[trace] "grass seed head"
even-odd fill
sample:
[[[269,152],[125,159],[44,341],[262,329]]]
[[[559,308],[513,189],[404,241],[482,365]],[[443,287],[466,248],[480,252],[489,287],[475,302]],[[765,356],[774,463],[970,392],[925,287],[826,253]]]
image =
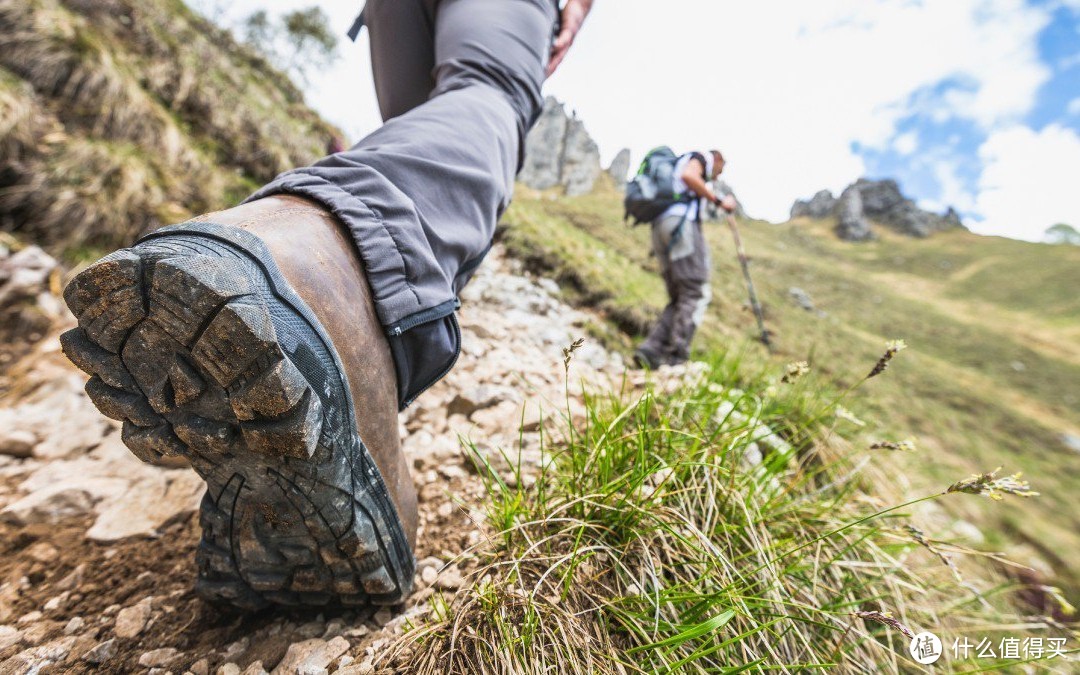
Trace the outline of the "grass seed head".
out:
[[[892,616],[890,612],[870,611],[857,611],[852,614],[866,621],[879,623],[894,628],[910,639],[913,639],[915,635],[910,629]]]
[[[897,442],[889,441],[882,441],[871,444],[870,449],[874,450],[878,450],[882,449],[894,451],[907,452],[914,451],[916,448],[914,441],[910,439]]]
[[[983,474],[973,475],[967,479],[956,482],[947,488],[946,493],[963,493],[987,496],[995,500],[1002,500],[1005,493],[1021,497],[1028,497],[1039,496],[1038,492],[1032,491],[1027,481],[1021,480],[1022,473],[997,478],[997,473],[1002,469],[999,467],[994,470]]]
[[[896,340],[892,340],[886,343],[886,351],[880,358],[866,378],[869,379],[878,376],[886,370],[890,361],[901,351],[907,348],[906,343],[901,338]]]
[[[920,529],[912,525],[908,524],[903,527],[907,531],[914,541],[925,548],[939,559],[944,565],[950,569],[957,581],[963,581],[962,575],[949,556],[937,549]]]
[[[1069,602],[1060,588],[1053,586],[1042,585],[1036,587],[1046,594],[1055,604],[1058,610],[1066,617],[1071,617],[1075,616],[1077,612],[1077,608]]]
[[[566,347],[562,349],[564,360],[564,368],[568,368],[575,352],[583,345],[585,341],[584,338],[579,338]]]

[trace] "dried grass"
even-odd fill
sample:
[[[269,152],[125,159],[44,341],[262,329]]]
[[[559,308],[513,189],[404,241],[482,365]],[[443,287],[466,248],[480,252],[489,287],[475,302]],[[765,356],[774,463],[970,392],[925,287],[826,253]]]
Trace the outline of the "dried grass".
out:
[[[299,91],[281,74],[175,0],[0,0],[0,228],[16,231],[63,254],[123,246],[148,229],[231,204],[278,173],[317,159],[334,130],[304,105]]]
[[[177,172],[193,175],[196,179],[212,170],[210,164],[191,148],[174,122],[122,67],[111,52],[104,47],[91,28],[55,3],[26,3],[0,0],[0,64],[30,83],[39,95],[49,100],[58,117],[72,133],[79,132],[97,138],[129,142],[154,151],[164,161],[175,166]]]

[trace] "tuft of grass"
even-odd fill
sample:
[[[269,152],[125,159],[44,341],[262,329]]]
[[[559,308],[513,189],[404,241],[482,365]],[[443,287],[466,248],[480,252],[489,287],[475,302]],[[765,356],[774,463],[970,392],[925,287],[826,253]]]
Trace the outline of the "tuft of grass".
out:
[[[753,390],[733,390],[730,377],[741,365],[721,358],[684,379],[651,382],[644,390],[585,394],[586,417],[573,424],[567,411],[563,442],[545,447],[548,459],[536,480],[525,480],[518,467],[509,481],[473,446],[468,447],[489,492],[489,539],[478,553],[481,564],[458,594],[439,600],[428,621],[415,627],[384,658],[415,673],[623,673],[806,672],[837,669],[847,672],[900,672],[912,669],[907,652],[910,636],[926,629],[949,638],[996,633],[1058,634],[1052,622],[1019,617],[1007,602],[1008,586],[973,577],[962,585],[955,565],[939,551],[964,552],[963,548],[927,539],[920,529],[904,530],[920,503],[985,488],[1022,493],[992,476],[964,488],[950,487],[887,508],[879,490],[889,484],[867,464],[863,451],[847,450],[817,422],[829,411],[803,409],[809,400],[834,410],[836,401],[821,401],[765,383]],[[770,439],[771,427],[783,418],[786,439]],[[938,664],[951,672],[970,664]],[[809,420],[793,435],[792,420]]]

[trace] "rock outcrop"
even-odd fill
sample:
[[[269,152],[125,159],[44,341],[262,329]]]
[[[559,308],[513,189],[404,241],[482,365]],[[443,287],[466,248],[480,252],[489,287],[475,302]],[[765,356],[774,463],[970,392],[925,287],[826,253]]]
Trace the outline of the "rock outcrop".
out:
[[[576,115],[567,113],[564,105],[553,97],[547,97],[540,117],[526,140],[526,159],[518,177],[521,182],[534,189],[543,190],[561,187],[567,196],[577,196],[591,192],[602,171],[598,147]]]
[[[871,180],[863,178],[848,187],[838,200],[827,190],[820,191],[809,200],[797,200],[792,206],[791,217],[823,218],[836,215],[838,222],[836,230],[841,238],[856,241],[861,241],[875,238],[868,221],[876,222],[904,235],[923,238],[936,232],[964,228],[959,215],[951,206],[942,215],[920,209],[913,200],[903,195],[897,182],[891,179]]]
[[[624,147],[615,157],[607,170],[607,172],[614,182],[618,190],[623,191],[627,180],[630,167],[630,150]]]
[[[837,203],[836,212],[837,218],[836,233],[842,239],[850,241],[867,241],[877,238],[864,215],[864,206],[861,193],[855,186],[849,186],[842,194]]]
[[[714,179],[710,184],[715,194],[720,197],[729,196],[735,198],[737,204],[735,214],[738,218],[744,218],[746,215],[741,202],[735,194],[731,186],[721,179]],[[720,211],[719,207],[713,204],[705,203],[705,217],[709,220],[720,220],[723,215]]]
[[[790,218],[807,217],[821,219],[832,215],[837,205],[837,200],[829,190],[822,190],[817,193],[809,200],[796,200],[791,209]]]

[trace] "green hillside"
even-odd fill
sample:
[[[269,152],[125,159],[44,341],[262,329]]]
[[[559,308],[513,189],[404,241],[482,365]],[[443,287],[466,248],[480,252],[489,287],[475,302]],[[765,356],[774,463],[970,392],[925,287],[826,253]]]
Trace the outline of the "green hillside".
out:
[[[1068,448],[1064,434],[1080,435],[1080,259],[1080,250],[953,232],[918,241],[879,229],[880,241],[856,244],[839,241],[830,233],[834,222],[799,221],[776,225],[751,220],[741,227],[756,283],[779,348],[773,362],[807,360],[826,386],[837,392],[859,382],[888,339],[903,338],[911,348],[885,379],[870,382],[846,403],[867,426],[839,423],[846,435],[867,446],[876,441],[913,438],[916,452],[876,456],[877,463],[896,476],[896,486],[918,491],[954,477],[1002,466],[1006,472],[1023,471],[1044,495],[1007,509],[984,510],[977,504],[952,504],[953,515],[978,525],[991,547],[1008,544],[1014,553],[1048,562],[1074,598],[1080,590],[1080,517],[1075,507],[1080,481],[1080,453]],[[553,271],[572,300],[601,309],[619,331],[597,326],[596,333],[628,350],[667,300],[648,249],[649,228],[624,226],[619,198],[611,189],[576,199],[553,199],[523,190],[504,222],[502,236],[509,248],[537,269]],[[713,301],[696,345],[700,356],[737,351],[745,361],[745,377],[765,361],[764,348],[751,342],[756,330],[729,233],[723,223],[712,223],[706,232],[713,250]],[[788,292],[793,286],[808,292],[816,308],[811,313],[798,306]]]
[[[280,172],[317,159],[336,131],[305,105],[300,90],[259,55],[235,41],[230,34],[196,15],[181,0],[31,0],[0,3],[0,228],[72,258],[90,258],[127,243],[142,233],[205,211],[228,207]]]

